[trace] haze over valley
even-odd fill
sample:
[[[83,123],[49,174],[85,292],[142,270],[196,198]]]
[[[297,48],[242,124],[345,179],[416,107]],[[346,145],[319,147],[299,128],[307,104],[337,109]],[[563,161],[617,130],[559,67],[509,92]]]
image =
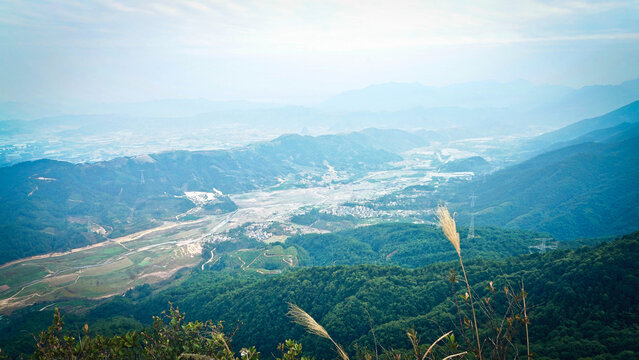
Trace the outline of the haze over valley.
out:
[[[639,55],[639,8],[632,2],[485,3],[448,4],[410,1],[359,3],[189,1],[148,3],[92,0],[55,5],[12,2],[0,5],[0,66],[0,358],[157,359],[343,359],[627,359],[639,357],[639,169],[639,68],[633,60]]]

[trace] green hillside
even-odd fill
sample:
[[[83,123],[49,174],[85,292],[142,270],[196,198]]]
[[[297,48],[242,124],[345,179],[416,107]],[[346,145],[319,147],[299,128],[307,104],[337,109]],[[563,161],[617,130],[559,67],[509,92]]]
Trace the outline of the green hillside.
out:
[[[209,276],[196,276],[184,287],[163,299],[171,299],[188,311],[194,319],[223,319],[228,324],[243,323],[233,341],[240,346],[255,345],[266,354],[285,338],[299,339],[313,353],[321,357],[334,357],[329,343],[304,333],[303,329],[292,325],[286,317],[286,302],[293,302],[307,311],[326,327],[333,337],[354,353],[357,344],[370,348],[373,344],[366,310],[371,315],[378,341],[387,348],[410,348],[405,332],[413,326],[425,339],[436,339],[442,332],[455,329],[454,306],[450,301],[452,296],[448,278],[450,269],[460,272],[457,263],[452,262],[415,269],[367,265],[308,268],[263,281],[239,286],[236,280],[231,279],[226,292],[219,283],[208,290]],[[627,350],[639,352],[639,346],[633,341],[639,334],[639,283],[635,275],[639,269],[636,259],[639,254],[639,232],[599,247],[524,256],[496,262],[482,259],[469,262],[466,269],[478,295],[489,296],[488,282],[493,281],[496,289],[525,280],[531,308],[531,341],[538,358],[576,359],[580,357],[607,353],[615,355]],[[489,329],[483,328],[484,337],[489,335]]]
[[[388,223],[363,227],[327,234],[310,234],[288,238],[286,243],[299,247],[308,258],[300,264],[314,266],[368,264],[389,264],[414,268],[438,262],[456,260],[457,256],[454,249],[449,246],[438,226]],[[466,256],[472,258],[494,259],[529,253],[529,246],[538,243],[534,239],[544,235],[527,231],[480,228],[475,231],[476,237],[472,239],[464,239],[464,243],[467,247]],[[467,235],[466,229],[460,229],[463,237]]]
[[[636,184],[639,173],[639,138],[635,137],[618,143],[584,143],[545,153],[522,163],[498,171],[484,179],[447,188],[439,195],[458,203],[464,210],[460,212],[462,223],[467,223],[469,216],[468,197],[473,193],[478,196],[474,210],[476,223],[547,232],[560,239],[617,235],[635,230],[639,221],[639,189]]]
[[[594,130],[569,141],[556,143],[549,147],[548,151],[587,142],[598,142],[609,143],[618,142],[634,138],[639,136],[639,123],[635,122],[634,123],[626,122],[607,128]]]
[[[414,268],[439,262],[456,260],[457,254],[446,242],[439,228],[431,225],[423,225],[407,223],[383,223],[323,234],[310,234],[293,236],[287,239],[285,243],[275,243],[267,244],[248,238],[212,244],[205,244],[203,252],[205,259],[210,260],[209,252],[213,251],[215,257],[200,268],[216,271],[238,270],[268,274],[280,273],[295,270],[299,267],[362,264],[397,265],[404,267]],[[530,246],[540,243],[536,239],[548,235],[526,231],[483,227],[475,230],[476,238],[466,239],[466,229],[460,229],[466,248],[466,258],[500,259],[510,256],[530,253]],[[561,247],[570,247],[574,243],[561,243]]]
[[[556,143],[560,143],[570,141],[593,131],[604,129],[616,126],[625,122],[630,123],[634,123],[639,122],[639,101],[634,101],[625,106],[601,116],[582,120],[554,131],[543,134],[531,140],[528,146],[539,149],[543,149]]]
[[[446,262],[415,269],[374,265],[312,267],[261,280],[251,277],[236,277],[232,273],[198,272],[179,287],[153,295],[150,291],[142,291],[114,299],[82,315],[74,315],[68,318],[71,328],[79,328],[84,321],[93,321],[97,329],[110,333],[149,322],[151,316],[166,307],[166,301],[170,300],[188,314],[188,319],[206,319],[223,320],[228,328],[234,329],[239,320],[241,325],[233,338],[234,348],[253,345],[264,355],[274,353],[277,344],[288,338],[300,339],[306,352],[319,358],[333,358],[334,354],[328,341],[308,334],[285,317],[287,302],[295,303],[304,309],[328,330],[336,341],[344,345],[349,353],[355,355],[358,349],[374,349],[372,326],[378,343],[388,349],[410,349],[406,331],[413,327],[420,334],[424,343],[429,343],[446,331],[454,330],[460,346],[465,347],[463,330],[459,327],[449,279],[451,269],[459,273],[458,262]],[[505,309],[503,286],[517,288],[521,280],[525,281],[530,321],[530,343],[536,359],[635,358],[639,352],[639,347],[635,340],[639,334],[639,282],[636,275],[639,270],[639,232],[593,248],[588,247],[515,257],[497,261],[481,259],[467,261],[466,270],[478,298],[489,298],[497,312]],[[481,338],[489,338],[493,335],[488,325],[490,321],[480,312],[479,318]],[[40,318],[52,314],[48,312],[27,313],[17,320],[23,325],[36,315]],[[523,352],[523,335],[520,331],[511,340]],[[11,341],[8,348],[6,338],[2,341],[7,349],[15,348],[19,341]],[[461,285],[458,278],[455,286],[459,297]],[[463,299],[458,298],[465,314]]]

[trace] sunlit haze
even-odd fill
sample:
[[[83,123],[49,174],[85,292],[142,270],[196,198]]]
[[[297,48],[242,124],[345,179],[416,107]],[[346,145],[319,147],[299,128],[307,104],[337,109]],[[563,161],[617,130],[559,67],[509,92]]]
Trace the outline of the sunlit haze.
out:
[[[480,80],[510,81],[522,78],[538,84],[568,85],[575,88],[595,84],[614,84],[639,77],[639,3],[635,1],[380,1],[299,1],[293,0],[259,1],[203,0],[176,1],[102,0],[37,1],[5,0],[0,3],[0,101],[126,102],[175,98],[202,98],[214,100],[248,100],[295,104],[313,104],[343,91],[386,82],[415,82],[436,86]]]
[[[372,360],[639,359],[639,100],[639,1],[502,0],[0,0],[0,359],[89,359]]]

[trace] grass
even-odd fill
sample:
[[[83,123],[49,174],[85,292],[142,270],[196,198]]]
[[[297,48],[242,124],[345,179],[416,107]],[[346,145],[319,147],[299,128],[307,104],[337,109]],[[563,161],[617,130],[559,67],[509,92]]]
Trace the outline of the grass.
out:
[[[47,292],[51,290],[52,286],[43,282],[39,282],[29,286],[29,287],[24,288],[24,290],[20,292],[19,296],[27,296],[36,293],[40,293]]]
[[[130,251],[115,243],[55,257],[31,260],[0,269],[0,279],[7,279],[1,285],[7,285],[11,288],[0,293],[0,300],[5,299],[17,293],[21,288],[34,281],[41,281],[27,287],[15,297],[7,307],[0,308],[0,312],[7,313],[21,307],[42,301],[53,301],[64,298],[91,298],[120,293],[132,286],[162,281],[166,274],[171,275],[170,270],[185,266],[195,266],[200,259],[196,257],[177,257],[170,245],[157,246],[144,249],[145,247],[170,241],[170,237],[181,238],[178,233],[169,234],[162,232],[125,243],[129,249],[139,249],[137,253],[125,255]],[[141,275],[155,271],[170,271],[165,274],[138,279]],[[184,229],[185,234],[196,235],[192,224]],[[27,297],[35,292],[43,296]],[[71,275],[75,277],[69,282]],[[50,276],[55,272],[57,276]],[[123,256],[122,260],[117,258]]]
[[[459,233],[457,232],[455,220],[451,216],[448,210],[445,206],[439,205],[436,210],[436,214],[444,234],[454,247],[458,255],[460,264],[461,265],[467,289],[468,296],[470,300],[471,310],[472,310],[473,322],[477,344],[477,353],[480,360],[482,359],[481,341],[480,341],[476,316],[472,293],[464,266],[461,254],[460,237]]]
[[[151,263],[151,258],[149,257],[145,257],[138,265],[143,267],[146,266]]]
[[[130,267],[134,264],[130,259],[126,257],[111,263],[90,268],[82,271],[82,276],[100,276],[111,273]]]
[[[0,270],[0,285],[6,284],[12,288],[43,277],[49,273],[44,266],[37,264],[31,264],[19,263]]]
[[[329,340],[333,345],[341,360],[349,360],[349,357],[341,345],[336,342],[330,335],[323,326],[322,326],[310,315],[296,305],[289,303],[289,310],[287,314],[293,322],[305,327],[306,331],[312,334]],[[451,335],[452,331],[441,336],[431,344],[422,356],[418,337],[414,330],[406,332],[412,345],[413,345],[414,357],[417,360],[426,360],[438,343]],[[465,351],[446,356],[443,360],[464,356],[468,353]],[[393,354],[388,358],[400,360],[402,354]],[[379,358],[377,354],[377,343],[375,352],[377,360]],[[363,357],[367,359],[372,359],[372,355]]]
[[[298,252],[296,248],[292,246],[285,248],[279,245],[270,245],[265,248],[258,249],[250,248],[237,250],[227,254],[233,262],[235,266],[240,267],[244,270],[249,271],[256,271],[263,274],[279,273],[278,270],[281,271],[298,265]]]

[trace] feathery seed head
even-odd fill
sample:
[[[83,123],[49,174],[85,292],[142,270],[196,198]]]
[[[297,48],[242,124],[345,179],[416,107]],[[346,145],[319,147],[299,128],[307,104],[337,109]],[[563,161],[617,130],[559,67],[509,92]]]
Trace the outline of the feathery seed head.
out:
[[[456,225],[455,221],[451,216],[448,210],[444,205],[438,204],[437,208],[435,213],[438,219],[445,236],[451,242],[458,254],[461,256],[460,243],[460,236],[456,229]]]
[[[302,326],[310,333],[327,339],[331,339],[327,331],[319,324],[307,313],[296,305],[289,303],[289,310],[287,314],[292,320],[294,322]]]
[[[344,360],[349,360],[348,356],[343,349],[341,345],[337,344],[330,336],[326,330],[318,323],[306,312],[296,305],[289,303],[289,310],[287,314],[292,320],[294,322],[302,326],[310,333],[327,339],[331,341],[334,345],[339,356]]]

